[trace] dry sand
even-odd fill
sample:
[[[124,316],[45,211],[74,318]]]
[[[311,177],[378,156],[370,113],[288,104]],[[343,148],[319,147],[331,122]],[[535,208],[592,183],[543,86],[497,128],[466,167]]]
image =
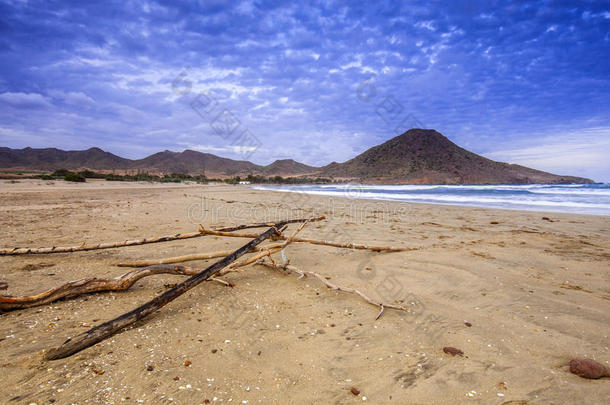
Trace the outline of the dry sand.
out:
[[[610,403],[610,379],[586,380],[569,373],[567,365],[572,356],[586,356],[610,365],[610,217],[511,211],[322,197],[253,190],[243,186],[208,186],[89,182],[85,184],[49,183],[34,180],[0,184],[1,247],[65,245],[194,231],[198,223],[215,226],[318,214],[328,215],[329,221],[308,225],[300,235],[304,237],[421,248],[413,252],[377,253],[295,244],[286,249],[292,264],[330,276],[334,283],[358,288],[378,300],[404,302],[409,312],[388,311],[376,322],[377,309],[354,296],[328,290],[311,278],[300,280],[259,266],[225,277],[236,284],[233,289],[211,282],[200,285],[144,321],[87,350],[63,360],[42,362],[43,350],[133,308],[167,289],[163,285],[184,279],[178,276],[153,276],[139,282],[127,292],[95,294],[0,316],[0,368],[4,381],[0,388],[0,402],[9,404],[160,403],[196,404],[203,403],[293,404],[360,403],[433,404],[450,403],[523,404]],[[236,248],[247,240],[206,236],[189,240],[80,253],[2,257],[0,280],[10,285],[2,294],[19,295],[35,293],[81,277],[112,277],[130,270],[112,266],[122,260],[163,257]],[[442,352],[446,345],[464,350],[465,357],[452,357]],[[353,386],[361,392],[356,396],[349,391]]]

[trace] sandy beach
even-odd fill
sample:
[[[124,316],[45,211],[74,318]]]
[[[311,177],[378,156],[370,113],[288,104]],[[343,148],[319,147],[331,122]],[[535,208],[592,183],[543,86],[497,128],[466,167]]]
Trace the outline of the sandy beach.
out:
[[[327,289],[318,281],[254,265],[224,277],[234,288],[206,281],[150,317],[104,341],[69,358],[43,362],[43,351],[61,344],[66,339],[132,309],[185,278],[166,275],[147,277],[125,292],[92,294],[37,307],[4,313],[0,318],[0,371],[5,378],[0,390],[2,404],[164,403],[187,404],[341,404],[360,403],[431,404],[454,403],[522,404],[610,403],[610,379],[585,380],[570,373],[567,365],[573,357],[590,357],[610,367],[610,217],[360,200],[254,190],[246,186],[127,183],[92,181],[82,184],[26,180],[16,183],[0,182],[0,247],[66,246],[196,231],[199,224],[210,227],[322,215],[328,220],[309,224],[299,235],[306,238],[416,248],[407,252],[380,253],[295,243],[285,250],[291,265],[321,273],[337,284],[358,289],[377,300],[403,304],[409,311],[387,310],[377,322],[378,309],[355,296]],[[1,257],[0,281],[9,285],[1,294],[17,296],[37,293],[82,277],[115,277],[130,270],[114,266],[118,262],[234,249],[246,243],[248,239],[208,236],[186,240],[85,252]],[[463,350],[464,356],[450,356],[442,351],[447,345]],[[188,263],[203,269],[211,260]]]

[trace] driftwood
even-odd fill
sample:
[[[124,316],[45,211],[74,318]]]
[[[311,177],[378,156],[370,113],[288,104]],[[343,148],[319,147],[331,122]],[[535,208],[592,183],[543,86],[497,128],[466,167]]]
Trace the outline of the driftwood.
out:
[[[23,309],[46,304],[65,298],[69,298],[84,294],[108,291],[123,291],[129,289],[134,283],[143,278],[148,276],[160,274],[191,275],[197,274],[199,270],[190,267],[177,265],[169,266],[158,265],[135,270],[114,278],[85,278],[68,282],[56,288],[38,294],[18,297],[10,297],[0,296],[0,310],[7,311],[18,309]]]
[[[191,276],[197,274],[200,270],[188,266],[168,265],[160,263],[126,273],[114,278],[86,278],[68,282],[56,288],[38,294],[18,297],[7,297],[0,296],[0,311],[6,311],[29,308],[46,304],[65,298],[98,292],[117,291],[125,291],[142,278],[153,275],[163,274],[186,275]],[[245,260],[233,263],[218,273],[219,276],[234,271],[240,267],[246,266],[274,253],[281,251],[290,241],[289,237],[287,242],[267,245],[263,247],[255,247],[252,251],[262,250],[262,253]],[[233,284],[215,277],[210,277],[207,281],[215,281],[227,286],[233,286]],[[305,221],[295,232],[293,238],[309,221]],[[211,257],[219,257],[213,256],[224,252],[206,254]],[[222,257],[230,255],[232,250],[220,256]]]
[[[281,235],[277,228],[285,226],[289,222],[293,224],[294,220],[279,222],[237,250],[181,283],[135,309],[118,317],[93,328],[73,338],[69,338],[59,347],[49,350],[45,355],[45,360],[52,360],[67,357],[99,342],[113,335],[126,326],[130,325],[156,311],[199,284],[225,269],[227,273],[237,266],[249,264],[266,256],[270,256],[272,251],[279,251],[293,241],[295,235],[311,220],[306,219],[293,235],[285,240],[281,247],[262,252],[247,260],[234,264],[235,260],[250,251],[265,240],[275,235]]]
[[[151,314],[215,274],[232,263],[237,259],[268,238],[279,233],[276,227],[285,225],[280,222],[229,255],[213,264],[207,268],[137,308],[118,317],[93,328],[73,338],[68,338],[61,346],[49,350],[45,355],[45,360],[52,360],[67,357],[99,342],[116,333],[123,328]]]
[[[20,247],[0,249],[0,256],[7,255],[40,254],[62,253],[103,249],[115,248],[171,241],[205,236],[206,235],[198,231],[189,233],[178,234],[147,238],[143,238],[113,242],[86,244],[84,243],[80,245],[65,247],[56,247],[58,246],[35,248],[30,247],[20,248]],[[259,223],[220,228],[216,231],[223,232],[231,232],[244,229],[278,226],[273,222],[267,223]],[[300,223],[305,219],[294,219],[290,220],[282,221],[283,224]],[[326,218],[324,216],[310,219],[310,221],[319,221]]]
[[[200,253],[166,258],[162,259],[143,260],[128,262],[122,262],[115,265],[119,267],[144,267],[156,265],[178,263],[190,261],[203,260],[228,256],[233,251],[217,251],[219,252],[204,253]],[[265,246],[260,246],[255,248],[254,251],[259,251],[268,250],[272,248],[282,246],[281,242],[276,244],[272,244]]]
[[[299,274],[301,278],[308,276],[314,277],[316,278],[329,288],[337,291],[341,291],[359,296],[367,302],[372,305],[379,307],[380,311],[376,318],[376,320],[380,318],[386,308],[406,311],[406,308],[402,306],[390,304],[385,304],[372,299],[357,289],[339,286],[329,281],[328,278],[318,273],[310,271],[303,271],[294,266],[287,264],[283,265],[279,265],[262,261],[257,262],[257,264],[285,272],[293,272]]]
[[[377,252],[390,252],[409,251],[418,250],[417,248],[401,247],[400,248],[388,246],[372,246],[360,244],[349,243],[344,243],[329,241],[299,238],[295,238],[291,241],[296,242],[307,243],[317,245],[321,245],[342,248],[364,250],[369,250]],[[199,231],[203,234],[210,235],[228,237],[232,237],[251,238],[257,236],[253,234],[237,234],[214,230],[207,230],[200,225]],[[285,240],[287,239],[280,235],[273,238],[275,240]]]
[[[86,294],[114,291],[123,291],[127,290],[142,278],[154,275],[165,274],[192,276],[198,274],[200,270],[192,267],[180,265],[159,264],[137,269],[114,278],[86,278],[70,281],[60,286],[38,294],[17,297],[7,296],[0,296],[0,311],[8,311],[29,308],[46,304],[65,298],[71,298]],[[270,250],[266,249],[260,254],[241,262],[236,262],[219,272],[218,276],[233,272],[238,268],[253,263],[266,256],[280,251],[283,244],[269,245]],[[215,277],[211,277],[206,281],[215,281],[227,286],[233,286],[233,284]],[[233,253],[229,251],[225,256]]]

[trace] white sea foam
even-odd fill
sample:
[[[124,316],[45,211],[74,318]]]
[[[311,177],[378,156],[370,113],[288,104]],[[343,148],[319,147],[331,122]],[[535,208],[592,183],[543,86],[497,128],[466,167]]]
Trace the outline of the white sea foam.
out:
[[[523,185],[374,185],[340,184],[338,185],[274,186],[253,186],[257,189],[269,189],[286,192],[299,192],[316,195],[325,195],[333,197],[362,198],[369,199],[456,205],[475,206],[496,208],[549,211],[604,215],[610,215],[610,185],[547,185],[543,184]]]

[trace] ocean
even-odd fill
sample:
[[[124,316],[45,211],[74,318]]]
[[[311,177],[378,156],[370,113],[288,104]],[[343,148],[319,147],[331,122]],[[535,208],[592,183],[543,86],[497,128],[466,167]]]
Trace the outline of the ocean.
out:
[[[452,205],[549,212],[557,212],[602,215],[610,215],[610,184],[580,185],[547,185],[543,184],[527,185],[376,185],[342,184],[340,185],[296,185],[252,186],[256,189],[260,189],[342,197]]]

